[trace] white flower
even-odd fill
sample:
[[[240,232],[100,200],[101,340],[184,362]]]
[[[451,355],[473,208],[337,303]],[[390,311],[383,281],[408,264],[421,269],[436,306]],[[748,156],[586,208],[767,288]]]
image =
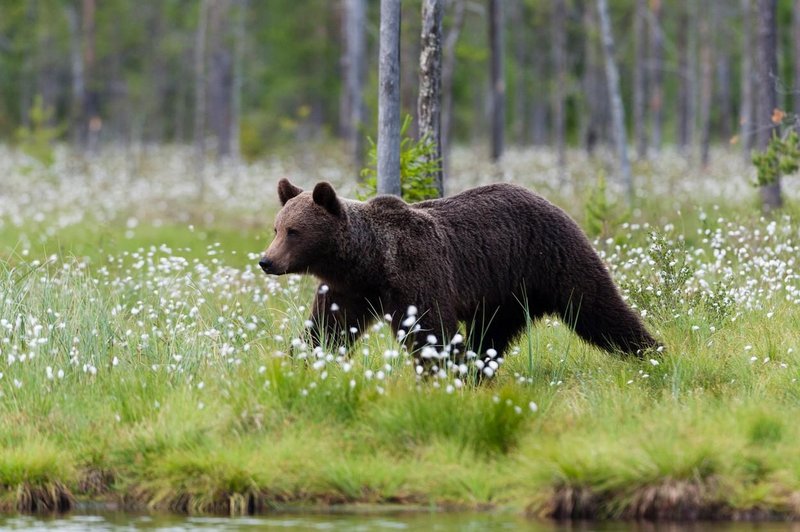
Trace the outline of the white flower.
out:
[[[416,316],[418,311],[417,307],[413,305],[410,305],[407,310],[406,314],[409,316]]]
[[[538,406],[534,401],[530,401],[528,406],[532,413],[533,412],[537,412],[538,410]]]
[[[659,361],[654,359],[650,359],[649,361],[653,366],[657,366],[659,365]]]
[[[335,312],[339,310],[339,305],[335,303],[332,303],[330,306],[330,310],[333,312]]]
[[[319,288],[319,294],[326,294],[329,290],[329,286],[325,284],[322,284]]]

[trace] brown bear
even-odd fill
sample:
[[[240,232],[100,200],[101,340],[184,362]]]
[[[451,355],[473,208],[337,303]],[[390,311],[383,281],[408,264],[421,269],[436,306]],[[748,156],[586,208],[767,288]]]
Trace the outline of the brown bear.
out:
[[[522,332],[528,318],[534,320],[547,314],[559,316],[583,339],[605,350],[636,354],[657,345],[638,316],[624,302],[607,269],[580,228],[564,211],[527,189],[513,184],[494,184],[475,188],[450,197],[410,204],[395,196],[379,196],[365,202],[339,198],[330,183],[320,182],[308,193],[282,178],[277,187],[282,207],[275,220],[275,237],[258,264],[267,274],[310,273],[321,281],[313,305],[309,334],[315,345],[325,341],[338,347],[350,345],[374,320],[389,315],[394,329],[419,361],[435,353],[464,350],[501,357],[511,341]],[[460,340],[459,321],[467,324],[466,346],[450,346],[451,339]]]

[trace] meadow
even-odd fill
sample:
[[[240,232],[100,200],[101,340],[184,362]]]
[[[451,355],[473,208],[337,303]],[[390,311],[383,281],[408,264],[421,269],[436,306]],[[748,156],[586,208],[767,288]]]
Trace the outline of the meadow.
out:
[[[271,237],[278,178],[289,177],[303,187],[327,179],[349,198],[357,194],[356,170],[347,168],[333,149],[320,148],[250,164],[206,164],[204,193],[199,194],[191,150],[142,148],[87,156],[59,149],[50,169],[9,148],[1,148],[0,233],[0,508],[4,511],[64,511],[85,500],[110,502],[121,507],[191,513],[247,514],[291,507],[338,504],[398,504],[432,508],[510,511],[531,516],[678,519],[714,518],[753,519],[800,518],[800,273],[798,269],[800,178],[786,178],[786,208],[769,216],[760,214],[752,170],[738,153],[719,147],[705,170],[671,150],[634,165],[638,194],[631,209],[625,206],[611,176],[603,193],[598,178],[611,175],[607,156],[570,152],[568,175],[559,174],[554,154],[545,150],[513,150],[495,167],[477,150],[455,150],[448,192],[501,180],[527,185],[565,209],[586,228],[624,293],[665,347],[640,359],[609,355],[583,343],[556,317],[531,324],[491,380],[477,386],[455,366],[423,381],[382,319],[348,355],[308,347],[300,336],[316,283],[302,276],[266,277],[256,262]]]

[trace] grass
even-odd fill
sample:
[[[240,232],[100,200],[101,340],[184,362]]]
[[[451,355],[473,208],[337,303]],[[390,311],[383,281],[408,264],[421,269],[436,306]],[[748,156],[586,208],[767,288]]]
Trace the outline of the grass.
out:
[[[276,207],[271,188],[279,173],[270,166],[267,179],[254,167],[221,174],[218,195],[199,206],[183,198],[182,178],[146,174],[136,179],[160,179],[163,208],[152,197],[122,205],[104,201],[109,189],[94,186],[79,173],[64,172],[62,196],[74,194],[72,201],[23,206],[22,195],[47,198],[54,181],[15,175],[12,155],[5,169],[14,192],[0,202],[0,395],[0,510],[59,511],[82,499],[107,499],[131,507],[190,513],[246,514],[294,504],[395,503],[464,508],[500,507],[530,514],[562,517],[749,518],[800,516],[800,427],[800,290],[795,247],[800,224],[791,209],[763,219],[746,198],[729,200],[681,192],[684,167],[665,156],[639,175],[653,195],[663,188],[675,191],[673,204],[642,199],[642,207],[596,244],[628,297],[667,348],[641,359],[611,356],[581,342],[556,318],[532,324],[493,380],[478,387],[452,376],[420,382],[385,324],[376,326],[348,357],[296,348],[306,358],[285,356],[303,326],[314,285],[310,278],[269,279],[255,269],[252,253],[264,246]],[[515,180],[545,191],[558,189],[549,181],[532,181],[517,169],[513,153],[504,170]],[[558,200],[580,218],[582,194]],[[575,180],[591,173],[592,161],[576,161]],[[95,216],[84,213],[91,203],[105,205]],[[114,158],[92,162],[100,173]],[[270,190],[257,197],[266,179]],[[699,190],[714,188],[698,180]]]

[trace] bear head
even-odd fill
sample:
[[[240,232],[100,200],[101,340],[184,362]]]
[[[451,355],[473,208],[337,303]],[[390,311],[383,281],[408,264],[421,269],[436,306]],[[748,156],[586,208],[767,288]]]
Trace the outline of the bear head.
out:
[[[279,275],[291,273],[313,273],[319,270],[335,256],[339,233],[343,231],[346,225],[346,212],[333,187],[327,182],[319,182],[311,192],[305,192],[285,179],[281,179],[278,184],[278,194],[282,207],[275,218],[274,229],[275,237],[260,259],[259,264],[265,273]]]

